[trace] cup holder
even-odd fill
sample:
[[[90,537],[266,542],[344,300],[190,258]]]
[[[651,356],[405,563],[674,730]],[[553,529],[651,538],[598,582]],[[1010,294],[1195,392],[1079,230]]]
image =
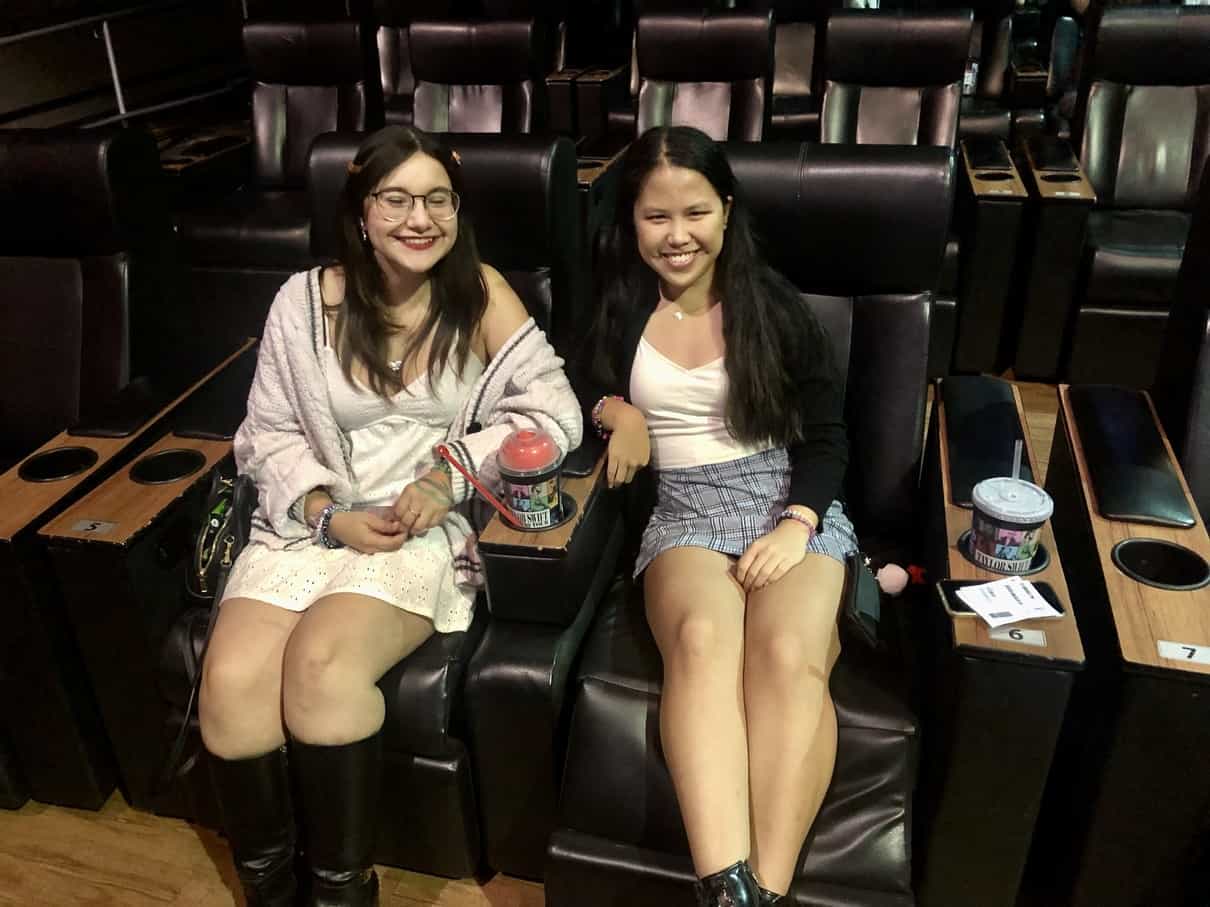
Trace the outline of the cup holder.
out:
[[[1120,542],[1111,550],[1111,557],[1116,567],[1129,577],[1143,584],[1162,589],[1176,591],[1194,590],[1205,586],[1210,580],[1210,566],[1199,554],[1185,547],[1165,540],[1145,538],[1131,538]]]
[[[981,181],[1006,181],[1012,179],[1012,173],[1004,171],[990,171],[986,172],[977,172],[977,178]]]
[[[50,482],[65,479],[81,473],[94,465],[98,459],[98,454],[92,449],[81,446],[66,446],[51,450],[27,459],[18,469],[18,478],[30,482]]]
[[[1078,182],[1081,178],[1078,174],[1072,173],[1050,173],[1045,174],[1040,177],[1043,181],[1053,183],[1065,183]]]
[[[196,472],[206,464],[206,457],[199,451],[191,449],[169,449],[145,457],[134,464],[130,472],[130,479],[139,484],[153,485],[164,484],[182,479]]]
[[[1002,572],[1003,576],[1026,576],[1036,574],[1046,569],[1049,565],[1050,558],[1048,549],[1045,545],[1039,544],[1034,556],[1027,570],[1012,573]],[[957,541],[957,548],[968,561],[983,570],[999,573],[978,562],[971,553],[969,546],[971,534],[971,530],[966,530],[959,537]]]

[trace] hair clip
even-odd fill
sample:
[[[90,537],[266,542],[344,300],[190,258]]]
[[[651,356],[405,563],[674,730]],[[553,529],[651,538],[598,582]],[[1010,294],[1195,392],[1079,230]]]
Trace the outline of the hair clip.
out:
[[[453,160],[457,165],[461,166],[462,160],[460,155],[457,150],[451,149],[450,155]]]
[[[347,170],[350,175],[355,175],[362,171],[364,165],[360,165],[351,159],[347,165]]]

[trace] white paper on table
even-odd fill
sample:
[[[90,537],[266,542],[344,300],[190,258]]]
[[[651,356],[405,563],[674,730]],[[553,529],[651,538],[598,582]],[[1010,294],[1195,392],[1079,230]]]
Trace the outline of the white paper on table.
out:
[[[1033,583],[1016,576],[982,584],[965,586],[955,589],[956,594],[992,628],[1033,618],[1057,618],[1062,616],[1040,594]]]

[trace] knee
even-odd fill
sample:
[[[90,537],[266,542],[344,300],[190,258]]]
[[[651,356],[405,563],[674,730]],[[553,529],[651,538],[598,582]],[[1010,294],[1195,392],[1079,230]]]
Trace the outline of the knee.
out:
[[[695,614],[691,613],[686,615],[677,623],[672,641],[672,656],[678,663],[686,665],[705,665],[715,663],[726,647],[725,635],[717,620],[706,614]]]
[[[797,691],[808,685],[827,685],[826,657],[827,645],[816,646],[799,634],[784,631],[763,633],[748,640],[745,654],[746,672],[750,677],[754,675],[768,685],[789,691]]]
[[[228,723],[234,718],[255,709],[262,699],[267,688],[274,687],[264,675],[263,667],[237,653],[229,653],[219,650],[210,650],[205,661],[199,695],[199,718],[203,726]]]
[[[283,695],[287,716],[319,712],[345,698],[354,685],[352,668],[343,654],[341,647],[332,641],[309,635],[302,639],[291,641],[286,652],[283,679]]]

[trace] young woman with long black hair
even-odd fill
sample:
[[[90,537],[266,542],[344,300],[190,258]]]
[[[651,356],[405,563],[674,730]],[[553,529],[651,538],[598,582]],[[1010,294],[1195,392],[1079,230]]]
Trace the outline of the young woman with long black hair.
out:
[[[596,275],[598,315],[581,393],[597,430],[608,437],[608,479],[615,486],[630,482],[651,461],[657,498],[643,532],[634,574],[643,576],[647,618],[665,664],[660,735],[691,847],[701,905],[777,905],[790,887],[800,849],[826,792],[836,756],[836,718],[827,683],[839,651],[837,619],[846,556],[856,548],[853,529],[837,500],[848,460],[842,389],[830,341],[795,288],[762,261],[741,193],[721,147],[693,128],[667,127],[650,130],[622,158],[616,219],[599,238]]]

